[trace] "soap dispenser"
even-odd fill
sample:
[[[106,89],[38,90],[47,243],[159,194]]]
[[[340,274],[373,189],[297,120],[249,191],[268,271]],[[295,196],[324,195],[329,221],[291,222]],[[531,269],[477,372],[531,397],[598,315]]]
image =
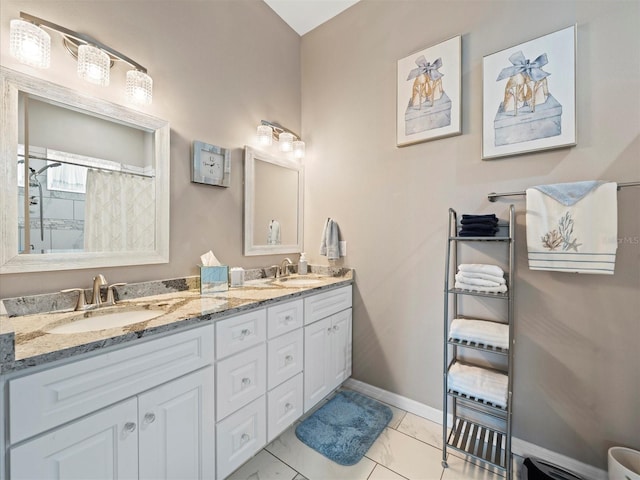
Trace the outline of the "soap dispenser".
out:
[[[308,266],[306,257],[304,252],[302,252],[300,256],[299,262],[298,265],[298,274],[301,275],[305,275],[307,274]]]

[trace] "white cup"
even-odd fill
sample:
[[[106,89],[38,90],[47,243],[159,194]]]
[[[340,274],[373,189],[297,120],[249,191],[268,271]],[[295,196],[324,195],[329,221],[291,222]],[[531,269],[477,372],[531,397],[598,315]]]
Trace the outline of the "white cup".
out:
[[[608,470],[609,480],[640,480],[640,451],[633,450],[629,448],[621,447],[611,447],[608,451]]]

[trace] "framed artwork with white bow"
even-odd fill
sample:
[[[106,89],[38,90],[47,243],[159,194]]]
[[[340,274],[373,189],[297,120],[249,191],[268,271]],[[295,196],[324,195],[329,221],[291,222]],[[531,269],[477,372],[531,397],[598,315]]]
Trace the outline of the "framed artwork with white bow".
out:
[[[435,139],[461,134],[461,36],[460,35],[405,57],[397,62],[397,146],[404,146]]]
[[[489,159],[538,151],[572,146],[576,144],[576,25],[563,29],[483,57],[483,110],[482,159]]]

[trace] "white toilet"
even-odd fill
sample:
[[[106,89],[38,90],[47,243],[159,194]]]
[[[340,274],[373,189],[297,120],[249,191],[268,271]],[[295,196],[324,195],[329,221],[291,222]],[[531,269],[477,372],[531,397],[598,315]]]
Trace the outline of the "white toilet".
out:
[[[608,470],[609,480],[640,480],[640,452],[629,448],[621,447],[611,447],[608,451]]]

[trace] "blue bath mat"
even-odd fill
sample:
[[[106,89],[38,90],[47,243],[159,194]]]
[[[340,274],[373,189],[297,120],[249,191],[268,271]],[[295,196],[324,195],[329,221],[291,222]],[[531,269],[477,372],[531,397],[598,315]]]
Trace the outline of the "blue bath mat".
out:
[[[338,464],[347,466],[356,464],[365,454],[392,418],[393,414],[390,408],[372,399],[351,391],[341,391],[299,425],[296,429],[296,435],[302,442]]]

